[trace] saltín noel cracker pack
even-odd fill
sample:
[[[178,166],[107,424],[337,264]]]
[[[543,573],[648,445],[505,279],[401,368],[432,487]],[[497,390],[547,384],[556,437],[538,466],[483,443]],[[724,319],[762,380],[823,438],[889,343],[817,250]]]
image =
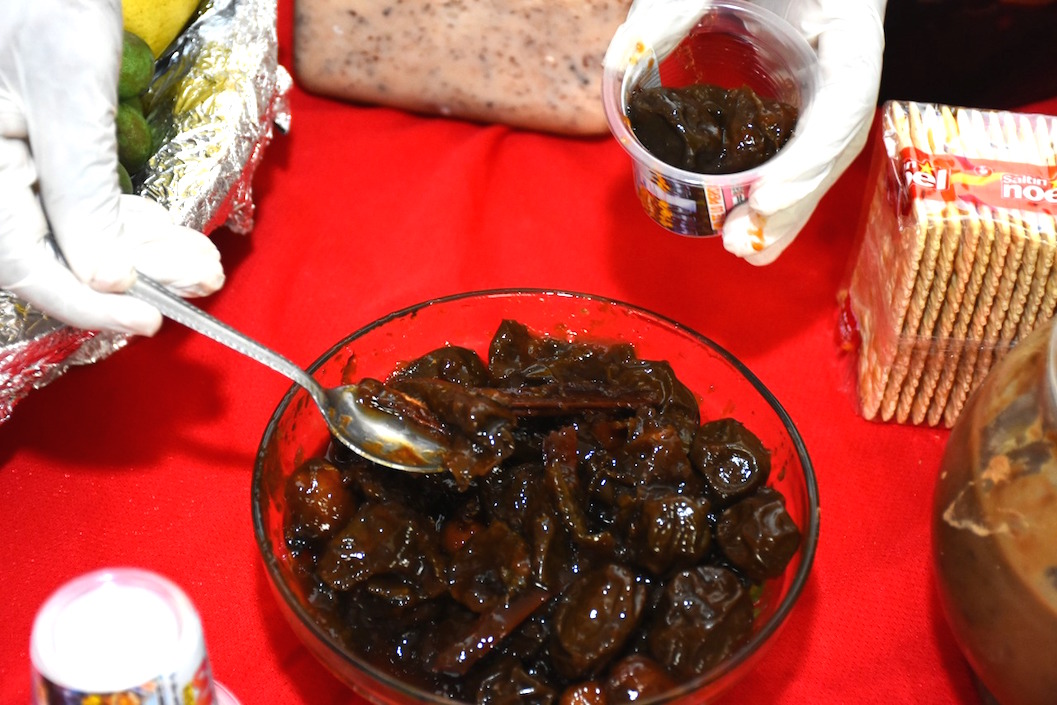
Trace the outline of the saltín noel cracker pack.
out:
[[[858,335],[856,370],[859,410],[867,419],[951,427],[968,398],[994,364],[1025,335],[1054,316],[1057,295],[1057,117],[890,100],[881,107],[881,130],[871,168],[870,195],[862,223],[847,293],[847,309]]]

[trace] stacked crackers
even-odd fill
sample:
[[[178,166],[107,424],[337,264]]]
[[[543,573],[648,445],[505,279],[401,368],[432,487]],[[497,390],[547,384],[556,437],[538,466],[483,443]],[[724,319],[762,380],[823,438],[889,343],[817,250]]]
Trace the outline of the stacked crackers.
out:
[[[847,297],[861,336],[857,369],[860,409],[864,418],[952,427],[968,397],[995,363],[1020,339],[1053,316],[1057,299],[1057,117],[970,109],[909,102],[888,102],[882,108],[882,134],[873,168],[873,187]]]

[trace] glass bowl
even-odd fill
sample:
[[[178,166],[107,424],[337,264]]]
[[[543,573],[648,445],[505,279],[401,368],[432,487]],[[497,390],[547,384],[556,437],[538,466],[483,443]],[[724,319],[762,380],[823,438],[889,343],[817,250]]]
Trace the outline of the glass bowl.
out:
[[[818,539],[819,510],[817,487],[810,459],[799,433],[778,401],[744,365],[709,339],[669,319],[631,305],[596,296],[552,290],[499,290],[468,293],[429,301],[386,316],[345,338],[325,353],[308,369],[327,387],[371,376],[382,380],[399,365],[443,345],[461,345],[486,355],[489,342],[502,320],[513,319],[544,335],[600,343],[631,342],[640,359],[666,360],[699,401],[702,420],[733,416],[754,432],[771,452],[772,469],[768,483],[784,495],[788,513],[803,533],[800,547],[780,577],[767,581],[759,601],[751,638],[726,660],[700,676],[648,702],[703,702],[724,692],[758,662],[795,605],[809,575]],[[283,535],[284,487],[287,479],[304,460],[324,454],[330,439],[321,415],[303,390],[295,386],[283,397],[266,428],[258,451],[252,483],[252,509],[256,538],[272,588],[286,617],[307,648],[342,681],[374,703],[452,703],[443,697],[411,687],[346,650],[316,618],[309,591],[301,581]]]

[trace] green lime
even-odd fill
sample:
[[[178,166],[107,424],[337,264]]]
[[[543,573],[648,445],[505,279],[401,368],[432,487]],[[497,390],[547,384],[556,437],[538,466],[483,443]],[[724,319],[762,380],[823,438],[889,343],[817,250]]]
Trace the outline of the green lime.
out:
[[[118,104],[116,119],[116,130],[119,160],[130,174],[135,174],[142,168],[153,153],[152,135],[148,124],[137,102],[123,101]]]
[[[128,172],[123,165],[119,162],[117,167],[120,189],[123,194],[132,194],[134,190],[132,182]]]
[[[118,85],[118,98],[123,99],[140,95],[147,90],[153,77],[155,65],[153,55],[149,46],[144,40],[125,29],[124,35]]]

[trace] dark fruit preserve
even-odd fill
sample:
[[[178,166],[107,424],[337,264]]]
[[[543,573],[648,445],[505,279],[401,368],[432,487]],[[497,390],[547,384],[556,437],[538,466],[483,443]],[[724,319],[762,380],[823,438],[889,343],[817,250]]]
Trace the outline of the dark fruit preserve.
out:
[[[452,450],[446,472],[419,475],[378,467],[333,443],[323,457],[309,458],[288,478],[284,532],[319,623],[365,661],[409,684],[465,703],[623,703],[659,695],[719,664],[749,639],[765,583],[780,577],[800,546],[802,534],[787,512],[783,496],[769,485],[771,452],[736,418],[701,419],[698,403],[667,362],[638,359],[632,346],[570,342],[536,335],[519,322],[507,320],[495,331],[485,360],[469,349],[448,346],[423,355],[370,387],[378,408],[400,409],[444,435]]]

